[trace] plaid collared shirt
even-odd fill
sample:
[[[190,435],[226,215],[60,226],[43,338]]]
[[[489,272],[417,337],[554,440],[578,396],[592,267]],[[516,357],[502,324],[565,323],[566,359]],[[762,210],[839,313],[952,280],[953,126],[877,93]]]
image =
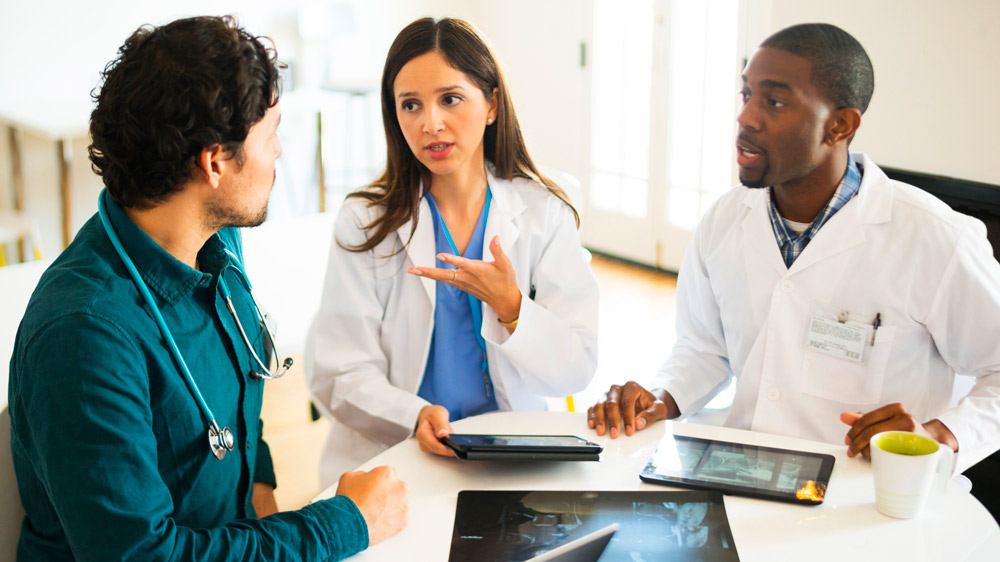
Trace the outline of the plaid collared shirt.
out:
[[[792,264],[823,225],[847,203],[857,192],[861,182],[861,170],[850,154],[845,175],[827,204],[802,234],[797,234],[789,228],[785,220],[780,214],[774,200],[773,188],[768,187],[769,201],[769,214],[773,231],[786,266],[790,268]]]

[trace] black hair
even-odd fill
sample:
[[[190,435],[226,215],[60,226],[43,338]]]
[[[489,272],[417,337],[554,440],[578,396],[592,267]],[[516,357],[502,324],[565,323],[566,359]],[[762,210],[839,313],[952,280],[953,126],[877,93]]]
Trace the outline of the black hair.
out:
[[[230,16],[181,19],[159,27],[144,25],[134,32],[118,51],[118,56],[105,67],[99,92],[92,94],[96,104],[89,123],[92,143],[88,148],[93,170],[101,177],[112,199],[123,207],[146,209],[164,201],[177,192],[197,173],[196,159],[203,149],[220,146],[242,166],[242,146],[251,127],[264,117],[268,109],[277,103],[279,92],[279,66],[274,49],[265,47],[259,38],[248,34]]]
[[[782,50],[807,59],[811,64],[811,79],[823,95],[838,108],[856,108],[863,114],[869,105],[874,89],[874,73],[872,64],[864,48],[855,38],[845,31],[833,25],[820,23],[809,23],[788,27],[768,37],[760,46]]]

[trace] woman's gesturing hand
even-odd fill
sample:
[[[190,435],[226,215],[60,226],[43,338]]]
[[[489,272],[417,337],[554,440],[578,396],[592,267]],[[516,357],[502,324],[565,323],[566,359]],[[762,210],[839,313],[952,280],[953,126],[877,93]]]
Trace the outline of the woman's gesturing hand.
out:
[[[457,268],[453,269],[412,267],[407,270],[408,273],[428,278],[454,286],[472,295],[489,306],[496,312],[499,319],[504,322],[511,322],[518,318],[520,309],[522,295],[517,285],[515,273],[512,264],[500,245],[499,236],[495,236],[491,242],[490,248],[495,260],[491,262],[476,260],[472,260],[449,254],[438,254],[438,259]]]

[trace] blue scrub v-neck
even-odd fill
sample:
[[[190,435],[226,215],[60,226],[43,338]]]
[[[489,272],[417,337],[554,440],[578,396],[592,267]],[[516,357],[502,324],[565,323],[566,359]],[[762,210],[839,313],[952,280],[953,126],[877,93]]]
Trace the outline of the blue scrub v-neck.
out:
[[[418,395],[433,404],[441,405],[448,409],[451,421],[499,409],[498,408],[488,370],[481,333],[481,302],[462,290],[445,283],[437,283],[433,334],[427,362]],[[492,195],[487,187],[487,197],[474,231],[462,257],[475,260],[482,260],[486,225]],[[436,253],[458,254],[432,195],[428,193],[426,197],[434,220]],[[436,259],[436,268],[451,269],[455,267]]]

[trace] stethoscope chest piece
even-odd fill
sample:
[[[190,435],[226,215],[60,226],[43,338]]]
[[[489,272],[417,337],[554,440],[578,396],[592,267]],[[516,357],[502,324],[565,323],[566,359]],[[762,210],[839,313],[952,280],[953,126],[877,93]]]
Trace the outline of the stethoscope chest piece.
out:
[[[209,424],[208,431],[208,437],[210,448],[212,453],[217,459],[222,460],[225,456],[227,452],[233,450],[235,442],[232,432],[227,426],[220,430],[217,424]]]

